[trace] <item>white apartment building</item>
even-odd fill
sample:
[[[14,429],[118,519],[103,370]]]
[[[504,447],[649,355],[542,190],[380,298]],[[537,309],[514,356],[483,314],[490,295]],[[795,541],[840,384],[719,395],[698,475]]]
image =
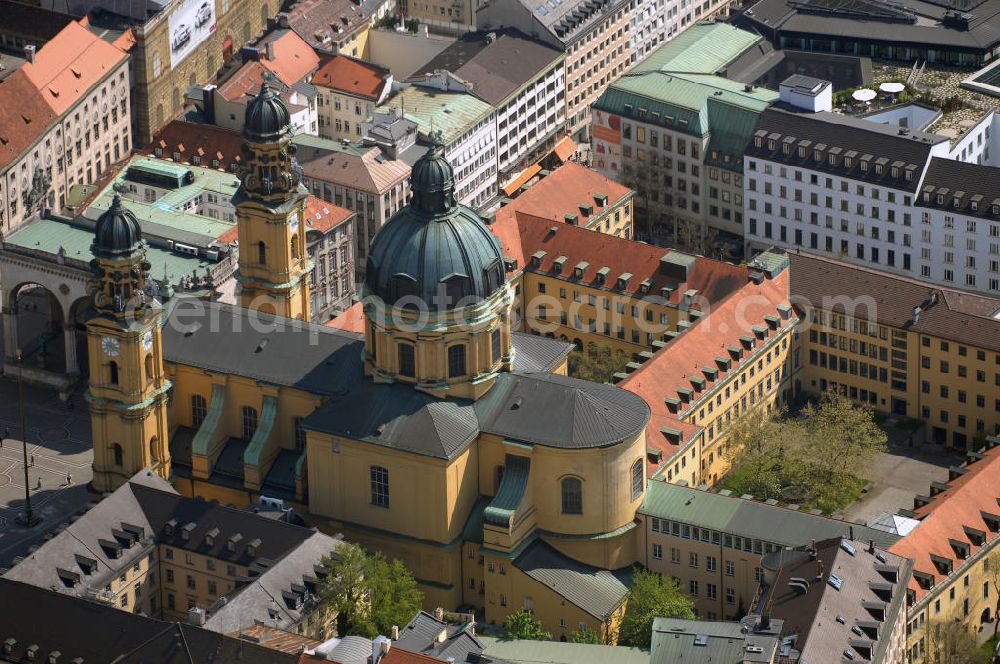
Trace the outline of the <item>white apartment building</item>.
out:
[[[937,284],[996,293],[1000,290],[1000,171],[987,165],[958,161],[955,157],[988,164],[991,116],[985,119],[954,146],[943,136],[833,113],[798,113],[772,108],[762,114],[744,158],[745,186],[745,238],[750,254],[770,246],[795,247]]]
[[[633,63],[642,61],[660,45],[671,39],[694,23],[726,16],[732,0],[633,0],[629,7],[629,49]]]
[[[479,10],[477,18],[479,30],[491,30],[503,27],[512,27],[552,45],[565,53],[566,126],[570,133],[583,136],[589,132],[590,104],[598,98],[609,84],[620,77],[631,62],[629,47],[629,15],[632,5],[624,0],[493,0]]]
[[[496,109],[499,184],[502,188],[553,148],[557,135],[565,126],[566,116],[564,55],[561,50],[525,35],[517,30],[510,29],[496,32],[467,34],[455,42],[410,77],[411,82],[441,88],[449,86],[447,72],[470,86],[467,90]]]
[[[402,118],[416,124],[420,143],[427,144],[432,133],[438,134],[444,148],[444,153],[453,167],[456,180],[455,198],[460,203],[479,210],[497,197],[497,129],[495,108],[472,93],[470,84],[459,79],[449,72],[440,71],[431,76],[402,90],[375,112],[386,114],[392,109],[402,109]],[[406,150],[412,164],[427,148],[418,144]]]
[[[40,50],[26,49],[27,61],[0,85],[0,232],[6,235],[29,219],[45,210],[62,210],[71,185],[92,183],[129,152],[131,144],[128,54],[74,22],[69,24]]]

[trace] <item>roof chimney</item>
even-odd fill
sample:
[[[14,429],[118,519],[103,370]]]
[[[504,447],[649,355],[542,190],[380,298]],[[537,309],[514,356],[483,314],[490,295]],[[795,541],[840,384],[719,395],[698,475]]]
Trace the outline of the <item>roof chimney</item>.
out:
[[[267,41],[265,48],[265,56],[268,61],[275,61],[274,41]]]
[[[23,47],[24,56],[25,60],[30,63],[35,63],[36,53],[36,46],[32,44],[28,44]]]
[[[444,621],[444,611],[442,607],[437,607],[434,611],[434,618],[439,621]]]
[[[391,630],[391,637],[394,641],[399,639],[399,627],[396,625],[392,625]]]

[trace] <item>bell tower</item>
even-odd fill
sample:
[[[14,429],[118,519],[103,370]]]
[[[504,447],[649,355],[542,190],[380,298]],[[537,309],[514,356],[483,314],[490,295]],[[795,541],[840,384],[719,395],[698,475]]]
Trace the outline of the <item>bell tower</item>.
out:
[[[92,245],[92,279],[88,289],[92,298],[86,321],[89,357],[89,386],[86,397],[90,407],[94,450],[93,485],[98,492],[112,492],[139,470],[149,467],[167,480],[171,475],[171,463],[168,446],[167,393],[171,384],[164,373],[161,340],[161,306],[149,274],[150,265],[146,260],[146,248],[137,219],[123,204],[116,194],[111,205],[98,220]]]
[[[241,185],[234,197],[238,223],[239,253],[238,279],[241,287],[241,306],[290,318],[310,320],[309,275],[312,266],[305,249],[306,230],[304,222],[307,191],[301,183],[301,170],[294,160],[295,146],[291,143],[292,129],[289,112],[266,78],[257,96],[247,106],[243,131],[245,142],[242,147],[244,162]]]

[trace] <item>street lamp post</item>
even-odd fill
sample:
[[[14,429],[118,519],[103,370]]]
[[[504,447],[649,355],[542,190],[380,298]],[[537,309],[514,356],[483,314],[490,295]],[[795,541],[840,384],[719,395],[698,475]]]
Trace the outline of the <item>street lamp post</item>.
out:
[[[29,528],[35,526],[42,520],[40,516],[33,513],[31,505],[28,466],[27,433],[27,420],[24,399],[23,360],[21,349],[17,349],[16,358],[18,365],[18,390],[23,456],[25,492],[25,511],[17,517],[17,522],[21,525]]]

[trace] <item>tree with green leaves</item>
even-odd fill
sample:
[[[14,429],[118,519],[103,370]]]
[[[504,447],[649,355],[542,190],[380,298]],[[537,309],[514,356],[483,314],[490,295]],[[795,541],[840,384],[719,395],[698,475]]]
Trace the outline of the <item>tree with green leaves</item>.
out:
[[[975,633],[970,626],[961,622],[952,620],[941,620],[927,625],[926,630],[927,637],[925,654],[923,661],[927,664],[989,664],[992,654],[980,649]]]
[[[847,397],[832,391],[823,395],[818,404],[808,404],[800,411],[805,443],[803,452],[815,470],[831,478],[841,475],[859,472],[871,461],[886,450],[887,436],[875,421],[873,409],[867,404],[854,402]]]
[[[322,563],[328,571],[320,594],[328,609],[335,613],[338,636],[355,635],[369,638],[390,632],[392,625],[406,625],[421,608],[423,598],[411,573],[399,560],[388,561],[380,552],[368,557],[356,544],[343,544],[335,557],[326,557]]]
[[[535,640],[542,641],[551,639],[551,633],[547,632],[542,629],[541,621],[534,619],[532,613],[523,608],[508,615],[505,625],[509,638],[516,640]]]
[[[672,617],[692,619],[695,617],[692,599],[684,594],[674,579],[648,570],[636,569],[628,596],[625,614],[619,629],[618,642],[621,645],[646,648],[650,647],[653,623],[655,617]]]
[[[611,383],[614,373],[624,370],[629,358],[626,356],[613,353],[609,346],[601,346],[591,345],[586,352],[572,350],[568,358],[568,374],[573,377],[600,383]]]
[[[580,629],[572,632],[569,640],[574,643],[593,644],[600,644],[601,641],[598,633],[588,627],[585,626]]]

